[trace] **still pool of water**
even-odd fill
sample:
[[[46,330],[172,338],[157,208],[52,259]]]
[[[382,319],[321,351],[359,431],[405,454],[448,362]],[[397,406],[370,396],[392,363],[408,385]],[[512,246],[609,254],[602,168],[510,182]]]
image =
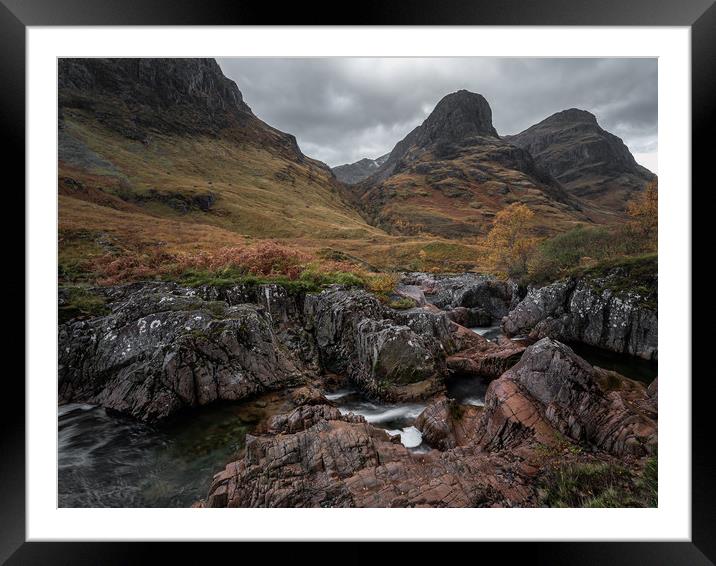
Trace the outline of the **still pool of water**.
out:
[[[658,362],[646,360],[637,357],[617,353],[583,344],[569,344],[575,353],[583,358],[591,364],[605,369],[615,371],[625,376],[648,385],[658,376]]]
[[[254,425],[239,406],[223,406],[199,411],[189,419],[184,418],[162,427],[154,427],[108,413],[103,409],[88,405],[71,404],[58,407],[58,492],[59,507],[186,507],[206,496],[212,476],[234,458],[243,446],[245,435]]]
[[[447,395],[461,404],[479,406],[484,406],[485,394],[490,381],[478,376],[468,376],[456,375],[446,380]]]

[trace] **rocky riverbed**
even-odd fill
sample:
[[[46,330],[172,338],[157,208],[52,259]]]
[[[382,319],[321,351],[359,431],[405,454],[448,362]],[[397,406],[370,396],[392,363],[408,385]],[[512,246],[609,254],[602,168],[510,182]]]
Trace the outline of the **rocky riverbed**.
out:
[[[644,301],[628,300],[603,285],[571,281],[558,288],[527,289],[473,273],[451,276],[405,273],[395,294],[413,299],[416,308],[393,310],[364,290],[334,286],[317,293],[293,293],[277,285],[184,288],[174,283],[154,282],[96,289],[108,306],[106,315],[68,321],[59,328],[60,506],[428,506],[538,506],[545,474],[556,465],[617,464],[636,477],[656,448],[657,423],[656,383],[641,383],[605,367],[594,367],[563,342],[573,342],[656,360],[656,309]]]

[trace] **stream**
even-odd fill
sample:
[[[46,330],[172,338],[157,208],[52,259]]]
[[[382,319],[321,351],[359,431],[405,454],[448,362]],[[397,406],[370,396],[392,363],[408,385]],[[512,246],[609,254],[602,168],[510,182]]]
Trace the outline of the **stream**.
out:
[[[270,395],[268,403],[262,398],[234,404],[220,404],[197,410],[189,417],[177,417],[162,425],[149,425],[109,413],[102,408],[83,404],[69,404],[58,407],[58,506],[63,507],[187,507],[206,496],[213,475],[238,456],[244,445],[246,432],[251,432],[275,402]],[[421,452],[430,450],[413,424],[427,403],[388,404],[369,399],[354,389],[339,389],[325,394],[344,414],[350,412],[361,415],[370,423],[400,437],[401,443],[411,450]],[[616,371],[647,384],[656,376],[657,367],[655,363],[580,345],[573,346],[574,350],[592,364]],[[447,395],[464,404],[482,406],[489,382],[478,377],[454,376],[446,381]],[[502,335],[498,325],[471,329],[489,340],[496,340]]]

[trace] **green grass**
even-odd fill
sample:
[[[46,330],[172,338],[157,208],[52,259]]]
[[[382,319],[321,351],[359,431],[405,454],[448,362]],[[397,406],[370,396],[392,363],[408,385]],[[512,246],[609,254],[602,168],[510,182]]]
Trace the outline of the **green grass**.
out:
[[[631,507],[655,507],[657,502],[656,456],[649,459],[642,475],[636,476],[623,467],[603,462],[563,464],[551,470],[542,478],[539,490],[540,504],[547,507],[570,508],[608,508]]]
[[[361,287],[365,285],[364,281],[354,274],[345,272],[328,272],[322,273],[317,271],[305,270],[295,279],[291,279],[285,276],[267,276],[261,277],[249,274],[234,268],[217,271],[187,270],[177,278],[170,278],[182,284],[192,287],[204,286],[227,287],[238,285],[250,287],[266,284],[274,284],[279,285],[286,289],[289,294],[301,294],[319,291],[329,285],[336,284],[351,287]]]
[[[616,294],[636,293],[640,296],[642,305],[648,308],[656,309],[658,305],[658,291],[657,287],[658,265],[658,257],[656,253],[649,253],[640,255],[608,260],[591,267],[574,269],[570,271],[569,276],[581,277],[589,279],[601,290],[609,289]]]
[[[650,507],[658,507],[658,455],[648,458],[642,477],[640,479],[638,484],[646,497]]]
[[[641,240],[624,227],[616,228],[580,226],[542,241],[530,261],[528,283],[546,283],[568,276],[592,276],[597,277],[605,275],[616,267],[621,267],[633,274],[633,278],[640,278],[656,272],[656,255],[650,242]]]
[[[73,283],[86,282],[92,279],[92,275],[88,267],[90,261],[106,252],[98,242],[106,235],[100,231],[96,231],[82,229],[78,230],[61,230],[58,234],[59,249],[58,266],[58,277],[61,282]]]
[[[60,324],[79,317],[93,317],[105,315],[109,312],[104,297],[86,288],[80,287],[65,287],[67,294],[67,302],[58,308],[58,319]]]
[[[416,306],[416,302],[410,298],[401,298],[388,302],[388,306],[394,309],[403,310],[414,308]]]

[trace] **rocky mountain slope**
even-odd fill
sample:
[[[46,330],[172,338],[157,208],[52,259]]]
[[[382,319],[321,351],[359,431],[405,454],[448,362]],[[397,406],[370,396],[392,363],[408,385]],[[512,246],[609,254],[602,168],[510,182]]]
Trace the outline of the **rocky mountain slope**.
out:
[[[648,181],[655,179],[655,175],[637,163],[627,147],[621,139],[600,127],[595,116],[589,112],[573,108],[556,113],[518,134],[504,137],[509,142],[528,151],[538,165],[550,173],[573,195],[614,212],[623,213],[626,202],[642,189]]]
[[[353,163],[341,165],[333,168],[332,170],[338,180],[348,185],[356,184],[373,174],[388,158],[391,154],[386,154],[375,159],[365,158]]]
[[[187,226],[204,226],[216,245],[226,245],[246,236],[272,237],[363,238],[382,235],[381,231],[368,225],[339,195],[339,184],[327,166],[302,154],[293,135],[281,132],[259,120],[244,101],[237,84],[225,77],[213,59],[61,59],[59,63],[59,159],[60,229],[63,244],[80,234],[116,241],[119,246],[169,244],[166,233],[188,233]],[[178,244],[191,248],[197,240],[187,234]]]
[[[501,139],[492,124],[492,114],[489,104],[481,95],[462,90],[444,97],[424,122],[399,142],[375,173],[346,192],[371,223],[393,233],[411,234],[428,233],[451,237],[469,236],[486,232],[496,212],[512,202],[523,202],[535,210],[541,228],[545,232],[588,221],[589,217],[578,200],[569,195],[558,182],[536,164],[528,152]]]

